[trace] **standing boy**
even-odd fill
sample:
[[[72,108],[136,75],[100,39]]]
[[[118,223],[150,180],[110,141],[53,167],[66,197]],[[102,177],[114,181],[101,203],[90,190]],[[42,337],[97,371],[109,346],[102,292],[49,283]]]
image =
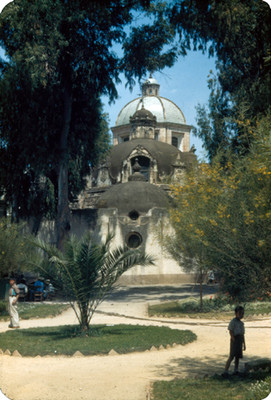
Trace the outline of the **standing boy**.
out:
[[[20,293],[19,289],[15,283],[15,279],[14,278],[10,278],[9,284],[10,284],[9,294],[9,298],[8,309],[10,317],[10,323],[9,327],[12,328],[19,328],[19,317],[17,309],[17,302],[19,297],[19,293]]]
[[[239,359],[243,357],[243,350],[246,351],[245,339],[244,335],[245,331],[244,324],[241,320],[244,316],[244,309],[241,305],[235,308],[235,313],[236,317],[230,321],[228,328],[230,335],[230,355],[227,361],[225,366],[225,370],[222,376],[226,377],[229,375],[228,372],[231,362],[235,357],[235,362],[234,375],[238,375]]]

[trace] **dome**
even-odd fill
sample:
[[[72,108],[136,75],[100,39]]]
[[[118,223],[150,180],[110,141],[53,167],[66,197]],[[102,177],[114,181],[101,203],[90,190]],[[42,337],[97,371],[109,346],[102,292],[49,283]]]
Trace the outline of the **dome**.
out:
[[[155,207],[162,208],[166,208],[168,205],[168,198],[165,192],[157,186],[144,182],[133,181],[125,183],[113,185],[112,187],[102,194],[98,202],[98,208],[117,208],[122,214],[128,215],[132,212],[136,212],[140,214],[146,214],[151,209]]]
[[[119,126],[128,125],[130,122],[130,117],[134,116],[136,112],[140,111],[142,109],[148,110],[152,114],[156,117],[157,123],[164,123],[187,124],[183,113],[179,107],[175,103],[170,100],[159,95],[159,88],[160,86],[156,79],[151,76],[142,84],[142,90],[143,96],[139,97],[125,105],[122,109],[118,115],[115,126]]]
[[[147,150],[154,160],[155,159],[157,161],[158,169],[159,173],[169,175],[172,171],[172,165],[176,159],[179,154],[181,158],[184,157],[184,153],[180,152],[177,148],[168,144],[150,139],[132,139],[134,140],[123,142],[118,145],[111,148],[108,159],[109,169],[111,177],[116,178],[120,172],[122,167],[122,163],[130,154],[134,149],[138,146],[142,147]]]
[[[150,111],[156,118],[158,123],[173,123],[186,124],[186,121],[184,115],[179,107],[174,103],[170,100],[160,96],[143,96],[145,97],[140,97],[130,102],[124,106],[118,115],[116,123],[116,127],[117,126],[125,125],[130,123],[130,117],[134,115],[136,111],[140,110],[142,106],[142,100],[145,109]]]

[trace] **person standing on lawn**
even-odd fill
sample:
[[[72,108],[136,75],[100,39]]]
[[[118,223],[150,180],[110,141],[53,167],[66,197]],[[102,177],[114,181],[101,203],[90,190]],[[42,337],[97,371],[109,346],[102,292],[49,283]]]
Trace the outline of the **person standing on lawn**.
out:
[[[18,328],[20,327],[19,322],[19,317],[17,309],[17,304],[19,297],[19,293],[20,293],[19,289],[15,283],[15,279],[14,278],[10,278],[9,282],[10,286],[9,291],[9,295],[8,310],[10,317],[10,321],[9,328]]]
[[[225,366],[225,370],[222,376],[226,377],[229,375],[228,372],[231,362],[235,357],[235,362],[234,375],[238,375],[239,371],[238,372],[239,364],[239,359],[243,357],[243,350],[246,351],[245,339],[245,335],[244,337],[245,331],[244,324],[241,320],[244,316],[244,309],[241,305],[235,308],[235,317],[230,322],[228,328],[230,335],[230,355],[227,361]]]

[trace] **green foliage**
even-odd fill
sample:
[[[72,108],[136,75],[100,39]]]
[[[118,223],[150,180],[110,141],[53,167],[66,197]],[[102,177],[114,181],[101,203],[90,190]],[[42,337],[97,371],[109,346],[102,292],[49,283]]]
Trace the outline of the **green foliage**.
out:
[[[243,124],[245,129],[250,129],[254,142],[248,155],[237,159],[228,153],[227,158],[234,162],[219,158],[210,165],[204,164],[187,176],[183,186],[177,185],[172,187],[172,193],[174,200],[174,205],[171,209],[171,219],[177,235],[168,239],[168,247],[173,256],[188,268],[200,268],[218,270],[222,287],[234,298],[242,301],[265,296],[271,292],[270,258],[271,250],[271,226],[270,222],[271,214],[271,146],[270,137],[271,117],[265,117],[259,123],[255,131],[246,120]]]
[[[5,316],[4,317],[8,316],[7,303],[6,301],[0,301],[0,317],[1,317]]]
[[[228,302],[223,302],[219,299],[213,298],[203,299],[203,304],[201,305],[199,300],[195,298],[189,298],[182,301],[179,301],[164,303],[157,305],[149,306],[149,311],[150,315],[159,314],[177,316],[181,314],[189,314],[190,316],[197,315],[201,313],[205,314],[211,312],[224,312],[226,311],[232,313],[229,315],[233,315],[234,307],[233,303],[231,306]]]
[[[197,136],[202,139],[203,146],[207,152],[209,158],[211,161],[222,148],[225,151],[232,148],[232,141],[235,134],[234,125],[231,118],[232,113],[229,96],[223,93],[222,89],[218,82],[217,77],[213,75],[211,70],[209,77],[208,86],[211,92],[209,98],[208,107],[199,105],[196,107],[197,115],[197,124],[199,128],[193,128],[193,133]]]
[[[148,73],[148,71],[158,71],[167,66],[171,67],[177,59],[177,48],[173,46],[167,49],[161,57],[160,55],[165,45],[168,46],[174,41],[174,31],[168,23],[162,19],[160,13],[160,18],[155,20],[154,24],[143,25],[139,27],[133,27],[130,36],[125,42],[123,47],[125,52],[123,62],[125,66],[125,75],[130,83],[130,85],[134,82],[133,77],[134,74],[140,78]]]
[[[111,326],[95,325],[83,333],[78,331],[75,326],[62,326],[42,328],[22,329],[16,331],[1,333],[0,338],[2,348],[12,351],[16,349],[24,356],[51,355],[57,355],[62,354],[71,356],[78,350],[84,355],[107,354],[112,349],[121,354],[138,351],[144,351],[151,348],[153,345],[157,347],[175,343],[185,345],[196,340],[196,335],[188,330],[181,331],[176,329],[171,329],[167,327],[144,326],[134,325],[115,325]],[[35,346],[32,345],[35,341]]]
[[[51,304],[46,303],[24,302],[18,302],[18,309],[19,315],[21,320],[40,318],[45,318],[54,317],[60,314],[65,311],[70,307],[69,304],[57,303],[49,303]],[[0,319],[8,319],[9,317],[7,303],[7,301],[0,301]]]
[[[234,311],[237,304],[229,295],[225,296],[212,296],[203,299],[203,305],[197,298],[190,298],[179,301],[161,303],[154,305],[150,305],[148,308],[148,312],[149,316],[159,315],[165,317],[184,317],[189,315],[190,318],[212,318],[224,320],[231,319],[234,315]],[[271,303],[270,298],[265,301],[251,302],[245,304],[245,317],[263,314],[271,314]]]
[[[255,0],[228,0],[224,1],[202,0],[183,0],[170,2],[168,9],[168,16],[179,37],[179,46],[182,53],[191,48],[207,52],[211,56],[216,55],[217,78],[209,76],[210,95],[208,116],[204,115],[204,109],[199,106],[198,115],[198,122],[199,128],[195,131],[198,136],[202,138],[210,159],[214,157],[215,151],[224,144],[232,146],[240,152],[249,147],[249,143],[244,136],[244,132],[236,122],[240,117],[240,109],[244,111],[244,118],[255,122],[257,116],[266,114],[270,104],[271,94],[270,44],[271,30],[271,10],[266,2]]]
[[[191,45],[203,51],[208,51],[210,55],[216,54],[218,61],[219,79],[223,92],[230,93],[238,104],[247,103],[252,115],[262,112],[268,108],[270,97],[270,88],[267,83],[270,79],[270,70],[268,66],[268,55],[270,58],[270,23],[271,15],[270,8],[265,2],[254,0],[247,1],[229,0],[222,2],[217,2],[210,0],[199,1],[193,0],[184,0],[171,4],[170,16],[182,43],[186,44],[189,49]]]
[[[152,400],[196,400],[200,398],[202,400],[216,400],[219,392],[219,399],[224,400],[230,400],[234,399],[245,400],[261,400],[266,399],[271,390],[270,372],[258,372],[254,373],[251,373],[244,377],[239,377],[228,380],[216,375],[210,378],[204,379],[200,378],[194,379],[176,380],[168,382],[163,381],[154,383],[153,390]]]
[[[33,251],[32,247],[29,244],[27,235],[24,234],[24,224],[19,224],[11,223],[10,218],[2,218],[0,221],[0,277],[6,276],[12,273],[14,274],[24,270],[29,266],[29,259]]]
[[[79,240],[73,236],[65,243],[64,252],[60,252],[53,246],[48,245],[36,239],[33,243],[47,253],[49,260],[47,264],[43,259],[39,267],[51,280],[53,284],[57,286],[61,285],[65,294],[70,301],[79,323],[82,330],[88,329],[90,321],[97,307],[104,299],[118,279],[122,274],[135,265],[153,265],[153,258],[139,251],[133,250],[123,247],[111,249],[112,236],[109,236],[104,244],[98,244],[88,235]]]
[[[89,173],[90,167],[109,149],[109,133],[107,119],[103,113],[100,99],[102,95],[107,95],[111,101],[117,98],[116,83],[120,82],[119,75],[124,73],[131,87],[134,82],[133,78],[141,78],[148,68],[157,69],[173,63],[174,51],[163,53],[163,46],[169,42],[172,34],[163,30],[159,19],[142,28],[136,26],[129,40],[129,28],[135,18],[135,13],[153,12],[148,7],[149,1],[94,1],[86,2],[78,0],[66,2],[59,0],[18,0],[7,5],[0,16],[0,44],[6,52],[7,61],[1,63],[0,92],[0,169],[3,173],[2,185],[16,217],[27,216],[32,207],[34,200],[29,194],[40,175],[47,177],[54,184],[56,202],[51,207],[39,209],[41,217],[47,212],[54,213],[57,202],[57,240],[60,249],[70,227],[69,199],[73,199],[84,186],[84,177]],[[124,52],[123,56],[116,56],[113,45],[122,45]],[[137,51],[136,64],[133,60],[134,52],[134,44],[141,51]],[[34,191],[34,198],[38,197],[41,191]],[[31,171],[26,180],[25,171]],[[126,60],[132,60],[128,68]]]

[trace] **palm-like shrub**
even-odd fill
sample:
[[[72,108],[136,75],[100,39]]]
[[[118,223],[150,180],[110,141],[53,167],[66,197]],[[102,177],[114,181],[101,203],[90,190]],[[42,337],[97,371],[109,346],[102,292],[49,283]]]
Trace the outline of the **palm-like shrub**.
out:
[[[97,244],[89,234],[80,240],[73,236],[68,239],[65,244],[64,251],[60,252],[55,246],[49,245],[39,240],[35,240],[35,245],[42,249],[48,255],[48,262],[40,264],[39,268],[48,276],[49,269],[55,273],[49,275],[56,285],[61,283],[64,293],[70,301],[72,307],[76,315],[82,330],[88,330],[91,319],[96,309],[110,291],[120,276],[129,269],[136,265],[153,265],[154,261],[152,257],[144,254],[143,252],[136,250],[131,250],[126,247],[119,247],[111,250],[112,236],[108,236],[104,244]],[[61,282],[56,282],[56,275]]]

